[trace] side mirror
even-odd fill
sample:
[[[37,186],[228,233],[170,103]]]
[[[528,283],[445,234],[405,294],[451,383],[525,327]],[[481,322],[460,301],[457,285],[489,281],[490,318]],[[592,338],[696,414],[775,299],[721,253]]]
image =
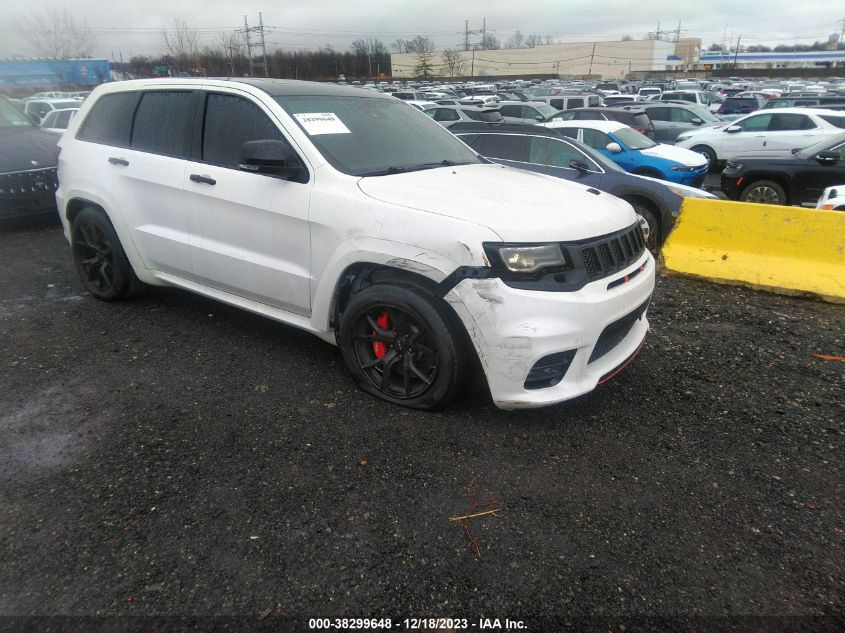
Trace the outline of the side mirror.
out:
[[[280,178],[288,180],[295,180],[303,173],[304,169],[298,158],[286,143],[276,140],[256,140],[243,143],[240,150],[239,167],[242,170]]]
[[[821,163],[830,164],[835,163],[839,161],[839,156],[838,152],[830,150],[825,151],[821,152],[816,156],[816,160]]]
[[[738,125],[732,125],[728,127],[724,130],[728,133],[735,133],[740,132],[742,128]]]
[[[534,120],[541,121],[545,120],[545,117],[542,115],[536,115]]]
[[[588,165],[585,161],[577,159],[571,159],[569,163],[569,167],[581,173],[589,173],[590,170]]]
[[[697,117],[693,117],[690,121],[692,124],[697,126],[703,124],[703,120]]]
[[[620,153],[623,151],[621,145],[615,142],[611,142],[606,146],[606,150],[612,153]]]

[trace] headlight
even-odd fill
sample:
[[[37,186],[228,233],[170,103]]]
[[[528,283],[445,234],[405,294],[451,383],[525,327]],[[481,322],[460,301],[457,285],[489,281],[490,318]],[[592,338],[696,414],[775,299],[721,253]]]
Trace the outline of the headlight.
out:
[[[566,260],[558,244],[539,244],[541,245],[507,246],[485,245],[488,249],[495,251],[503,264],[510,272],[525,273],[532,273],[544,268],[561,267],[566,266]]]
[[[695,167],[687,166],[673,166],[670,171],[681,172],[691,172],[700,169],[701,166],[693,166]]]
[[[726,169],[728,169],[738,171],[744,168],[744,164],[728,160],[727,162],[726,160]]]
[[[713,198],[714,196],[708,192],[690,187],[686,189],[681,189],[673,186],[669,186],[668,189],[674,194],[682,198]]]

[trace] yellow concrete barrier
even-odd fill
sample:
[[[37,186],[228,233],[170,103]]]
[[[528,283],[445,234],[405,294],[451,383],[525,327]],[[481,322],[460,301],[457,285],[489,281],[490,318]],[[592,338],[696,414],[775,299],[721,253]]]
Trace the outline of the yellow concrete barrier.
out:
[[[750,286],[787,294],[808,294],[836,302],[845,302],[845,212],[689,198],[684,201],[677,225],[664,246],[663,253],[665,265],[670,270],[719,282]]]

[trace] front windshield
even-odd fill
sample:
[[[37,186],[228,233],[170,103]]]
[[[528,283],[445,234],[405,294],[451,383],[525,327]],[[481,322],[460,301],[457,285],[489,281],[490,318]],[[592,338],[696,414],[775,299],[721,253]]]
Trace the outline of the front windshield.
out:
[[[399,100],[364,96],[298,96],[278,96],[274,98],[308,135],[311,141],[331,165],[342,172],[354,176],[381,175],[441,166],[482,162],[475,153],[453,135],[428,117]]]
[[[25,127],[32,127],[32,122],[13,105],[4,99],[0,99],[0,128]]]
[[[625,127],[615,131],[614,134],[628,149],[637,150],[647,149],[655,146],[656,144],[644,135],[631,128]]]

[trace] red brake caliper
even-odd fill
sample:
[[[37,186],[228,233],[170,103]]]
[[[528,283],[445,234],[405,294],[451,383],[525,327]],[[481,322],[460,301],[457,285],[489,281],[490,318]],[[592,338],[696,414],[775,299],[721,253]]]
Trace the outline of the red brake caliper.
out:
[[[386,344],[380,341],[373,341],[373,347],[374,353],[377,359],[379,359],[383,357],[387,351],[387,347]],[[385,311],[378,316],[376,320],[377,325],[383,330],[388,329],[389,324],[387,311]],[[372,333],[376,335],[376,332]]]

